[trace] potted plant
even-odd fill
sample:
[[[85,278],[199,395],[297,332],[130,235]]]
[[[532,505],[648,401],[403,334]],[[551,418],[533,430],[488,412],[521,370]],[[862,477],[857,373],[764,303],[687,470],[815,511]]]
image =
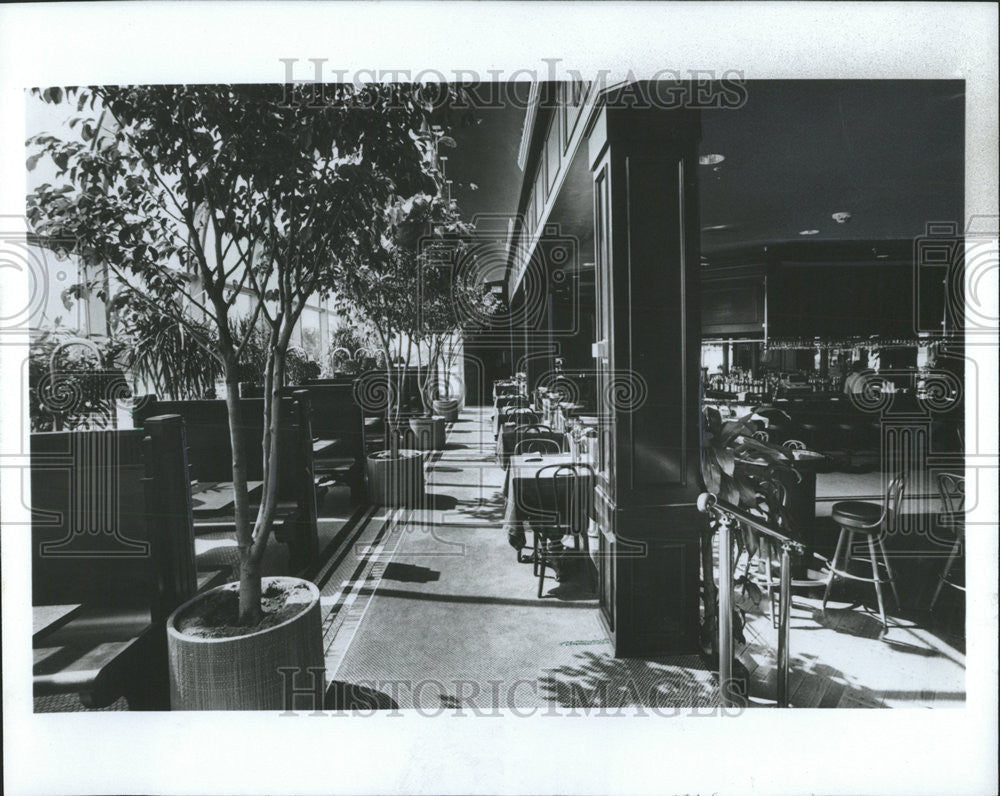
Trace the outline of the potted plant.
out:
[[[706,491],[732,505],[758,513],[762,503],[773,497],[772,482],[790,484],[798,477],[789,466],[793,457],[790,451],[755,438],[753,433],[761,431],[762,421],[752,412],[735,420],[723,423],[717,410],[706,408],[702,416],[701,473]],[[708,654],[717,655],[718,613],[718,598],[715,587],[712,542],[716,529],[713,519],[703,535],[701,547],[705,606],[705,615],[702,627],[702,644]],[[733,584],[739,591],[733,618],[733,633],[738,641],[745,642],[742,631],[746,609],[760,604],[764,596],[745,571]],[[751,559],[758,551],[757,534],[738,526],[735,535],[739,556],[742,551],[748,552],[747,570]]]
[[[386,449],[370,454],[366,465],[372,499],[379,505],[411,505],[423,498],[424,480],[422,447],[444,447],[444,417],[435,414],[427,394],[426,379],[435,360],[435,339],[440,333],[441,314],[450,294],[451,271],[447,266],[473,230],[461,221],[455,203],[442,194],[443,175],[436,171],[438,189],[394,202],[375,220],[368,238],[371,248],[348,270],[346,283],[338,294],[342,303],[359,314],[375,331],[383,356],[384,372],[372,372],[359,379],[358,392],[369,409],[378,405],[386,414]]]
[[[330,90],[319,108],[309,87],[288,85],[99,87],[37,90],[45,102],[71,101],[81,115],[69,124],[79,137],[68,141],[46,133],[32,138],[28,169],[47,155],[66,185],[41,184],[28,196],[27,215],[34,234],[62,251],[71,250],[88,268],[103,269],[118,294],[180,327],[216,359],[224,381],[231,447],[239,582],[194,600],[167,619],[177,707],[205,707],[204,688],[218,693],[211,707],[239,709],[270,707],[280,663],[322,671],[323,657],[314,586],[293,579],[263,580],[262,564],[276,513],[281,414],[280,392],[288,378],[290,340],[308,300],[336,290],[371,228],[369,221],[387,205],[437,184],[428,169],[432,144],[426,125],[437,90],[399,84],[343,85]],[[251,337],[244,330],[261,328],[264,336],[262,372],[264,425],[263,482],[259,506],[251,507],[247,479],[247,456],[239,404],[240,365]],[[186,621],[196,614],[218,626],[210,643],[188,632]],[[258,663],[255,670],[269,685],[243,675]],[[98,297],[108,300],[108,278]]]
[[[461,398],[451,396],[452,375],[459,344],[458,332],[454,331],[447,334],[441,335],[441,339],[437,346],[437,355],[435,359],[435,370],[433,388],[435,397],[432,402],[434,412],[444,417],[446,422],[453,423],[457,421],[461,405]]]

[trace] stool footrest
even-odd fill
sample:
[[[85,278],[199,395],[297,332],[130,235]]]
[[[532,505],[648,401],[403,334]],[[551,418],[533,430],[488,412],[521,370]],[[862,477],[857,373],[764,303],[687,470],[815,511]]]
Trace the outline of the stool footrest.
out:
[[[830,571],[838,577],[862,582],[873,583],[890,583],[893,579],[890,577],[880,577],[876,580],[873,576],[865,576],[854,574],[842,569],[831,566]],[[879,566],[884,567],[880,561]]]

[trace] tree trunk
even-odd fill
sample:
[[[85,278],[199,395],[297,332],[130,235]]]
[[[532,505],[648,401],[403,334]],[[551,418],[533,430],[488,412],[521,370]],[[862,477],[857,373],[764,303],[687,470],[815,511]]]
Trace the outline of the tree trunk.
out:
[[[258,571],[269,539],[278,497],[279,442],[281,429],[281,400],[280,391],[284,380],[288,339],[291,331],[286,329],[282,333],[271,352],[267,372],[269,383],[264,395],[265,457],[262,463],[264,478],[263,494],[253,533],[253,543],[250,553],[251,562]]]
[[[260,562],[248,555],[240,562],[239,595],[239,624],[246,626],[255,624],[261,616],[261,569]]]
[[[253,539],[250,524],[249,501],[247,482],[245,431],[241,424],[239,390],[239,374],[234,362],[227,362],[225,378],[227,390],[226,400],[232,453],[232,467],[235,513],[235,530],[240,559],[240,585],[239,624],[254,624],[260,616],[260,568],[251,561]],[[248,586],[256,570],[256,587]]]

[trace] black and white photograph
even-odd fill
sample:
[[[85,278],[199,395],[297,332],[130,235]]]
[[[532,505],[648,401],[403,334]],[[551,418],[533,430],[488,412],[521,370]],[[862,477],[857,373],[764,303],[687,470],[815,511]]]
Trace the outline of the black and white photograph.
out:
[[[978,3],[201,3],[48,3],[1,10],[0,319],[4,772],[10,793],[996,793],[998,292],[997,7]]]

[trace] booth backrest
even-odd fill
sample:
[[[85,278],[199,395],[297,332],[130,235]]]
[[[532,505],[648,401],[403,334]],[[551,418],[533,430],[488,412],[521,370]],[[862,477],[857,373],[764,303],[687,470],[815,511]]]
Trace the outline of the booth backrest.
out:
[[[299,389],[332,388],[341,391],[337,394],[343,396],[342,401],[349,397],[351,403],[359,408],[363,416],[370,417],[374,416],[383,417],[386,411],[384,400],[389,394],[389,390],[385,389],[385,373],[381,370],[371,370],[357,376],[343,376],[330,379],[311,379],[300,387],[285,388],[291,390]]]
[[[353,385],[328,383],[324,384],[312,383],[304,387],[287,387],[282,390],[284,395],[291,396],[298,390],[305,389],[309,393],[312,411],[311,418],[313,435],[322,439],[341,439],[344,444],[340,450],[349,450],[363,457],[365,449],[365,435],[364,415],[362,409],[355,399]]]
[[[191,478],[203,481],[232,481],[232,452],[227,405],[223,400],[161,401],[154,399],[143,402],[132,414],[136,426],[142,426],[146,417],[161,414],[178,414],[184,418],[187,430],[188,454],[191,470]],[[303,470],[311,464],[302,461],[303,435],[311,443],[309,428],[303,429],[298,417],[294,399],[282,399],[282,419],[279,441],[279,498],[284,499],[298,499],[302,490]],[[240,425],[244,432],[247,455],[247,476],[249,480],[262,480],[263,466],[264,403],[262,398],[240,399]]]
[[[181,418],[150,418],[147,430],[107,430],[35,433],[31,435],[32,590],[34,605],[77,603],[122,606],[150,606],[161,615],[195,592],[196,585],[190,491],[184,447],[184,430]]]

